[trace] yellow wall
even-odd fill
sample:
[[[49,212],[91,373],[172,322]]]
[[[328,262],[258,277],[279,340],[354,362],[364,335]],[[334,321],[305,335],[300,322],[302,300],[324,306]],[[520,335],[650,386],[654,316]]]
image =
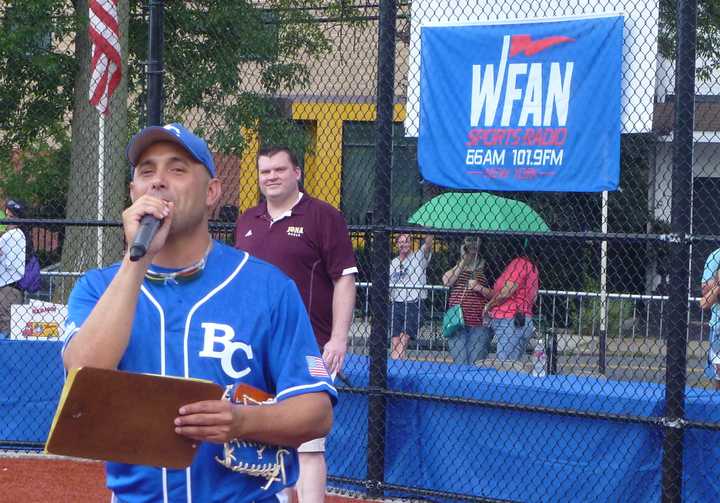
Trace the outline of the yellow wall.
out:
[[[309,193],[339,208],[341,198],[343,122],[348,121],[369,122],[374,121],[376,116],[374,104],[322,103],[294,102],[292,106],[292,115],[294,120],[309,122],[313,138],[312,152],[306,155],[304,160],[305,172],[305,186]],[[251,135],[247,148],[241,160],[240,174],[239,207],[241,212],[256,204],[258,198],[257,179],[255,160],[259,143],[255,135]],[[399,122],[405,119],[404,104],[395,104],[393,120]]]
[[[239,191],[239,206],[240,213],[256,204],[259,196],[258,183],[258,176],[256,166],[256,155],[259,148],[259,142],[256,134],[252,130],[243,129],[243,135],[247,141],[247,146],[244,150],[240,162]]]

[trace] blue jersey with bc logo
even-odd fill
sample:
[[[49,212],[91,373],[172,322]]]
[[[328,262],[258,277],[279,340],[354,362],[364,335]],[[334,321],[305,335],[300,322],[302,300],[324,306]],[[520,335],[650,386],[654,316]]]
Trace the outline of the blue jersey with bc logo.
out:
[[[305,393],[326,392],[335,401],[337,395],[329,377],[317,369],[319,352],[303,302],[294,283],[274,266],[218,242],[214,242],[203,271],[193,279],[182,282],[156,283],[146,279],[142,285],[128,347],[118,366],[119,370],[208,379],[226,387],[242,383],[249,384],[276,396],[277,401]],[[235,472],[221,465],[215,458],[223,459],[223,444],[202,443],[192,465],[183,471],[145,466],[107,463],[107,485],[119,500],[127,503],[144,502],[241,502],[275,500],[274,495],[284,487],[278,480],[264,490],[267,479]],[[78,281],[69,299],[68,315],[63,335],[65,347],[82,325],[118,271],[119,263],[107,268],[90,271]],[[297,452],[289,448],[290,454],[285,460],[287,486],[294,484],[298,475]]]

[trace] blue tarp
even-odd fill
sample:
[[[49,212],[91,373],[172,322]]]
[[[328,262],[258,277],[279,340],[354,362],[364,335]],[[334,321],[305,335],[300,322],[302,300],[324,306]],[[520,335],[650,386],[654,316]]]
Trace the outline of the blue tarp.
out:
[[[499,499],[532,502],[618,501],[655,502],[660,500],[662,433],[660,426],[438,402],[394,397],[387,399],[385,463],[386,482]],[[615,381],[600,378],[562,375],[536,378],[523,373],[499,371],[485,368],[403,360],[388,362],[388,385],[391,390],[476,399],[485,401],[659,418],[664,408],[664,385]],[[59,343],[39,341],[0,341],[0,442],[45,442],[63,382]],[[335,411],[335,424],[328,441],[328,467],[331,475],[366,479],[368,441],[367,394],[342,393]],[[685,434],[683,501],[688,502],[720,501],[720,432],[689,428]],[[687,389],[686,414],[691,420],[720,422],[720,395],[707,390]],[[353,387],[363,388],[368,385],[368,358],[349,354],[344,372]]]
[[[0,348],[0,442],[45,442],[62,387],[64,378],[60,353],[60,343],[45,341],[31,341],[1,340]]]
[[[564,502],[613,501],[658,502],[661,494],[662,431],[659,426],[513,410],[388,397],[385,460],[386,482],[497,499],[530,502]],[[522,373],[440,363],[404,361],[389,361],[388,366],[388,386],[392,390],[476,399],[486,401],[648,417],[661,417],[664,405],[664,386],[652,383],[623,382],[591,377],[561,375],[538,378]],[[367,444],[367,397],[343,393],[335,412],[335,425],[328,444],[328,462],[331,474],[365,479]],[[720,433],[690,429],[685,435],[684,502],[720,501]],[[720,397],[706,390],[689,389],[686,407],[689,419],[720,422]],[[367,358],[350,356],[344,372],[354,387],[367,386]]]

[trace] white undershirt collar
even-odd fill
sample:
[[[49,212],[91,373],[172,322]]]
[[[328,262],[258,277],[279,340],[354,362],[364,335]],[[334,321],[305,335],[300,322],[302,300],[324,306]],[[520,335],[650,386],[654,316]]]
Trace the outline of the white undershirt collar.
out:
[[[271,216],[271,224],[273,224],[285,218],[292,216],[292,210],[300,201],[303,196],[303,192],[299,192],[299,194],[297,200],[292,206],[292,207],[274,219]],[[269,210],[268,213],[269,215]]]

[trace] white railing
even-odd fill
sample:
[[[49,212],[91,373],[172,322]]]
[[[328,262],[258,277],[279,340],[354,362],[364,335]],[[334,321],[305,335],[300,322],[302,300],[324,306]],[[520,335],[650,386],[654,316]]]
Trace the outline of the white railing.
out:
[[[44,280],[46,287],[31,296],[40,300],[54,300],[62,302],[66,301],[76,280],[85,273],[79,272],[71,272],[53,271],[41,270],[41,276]]]
[[[624,294],[607,294],[604,316],[606,331],[601,333],[601,294],[597,292],[550,290],[540,290],[536,307],[536,336],[545,341],[550,363],[548,372],[563,374],[581,374],[604,375],[615,379],[663,382],[667,325],[677,320],[665,320],[667,296]],[[447,352],[447,340],[441,335],[442,320],[448,296],[448,288],[437,285],[410,288],[424,291],[427,297],[419,334],[408,346],[408,354],[415,358],[426,358],[435,361],[451,361]],[[703,374],[708,344],[707,313],[700,311],[698,298],[689,298],[689,309],[687,328],[687,364],[689,385],[709,386],[709,382]],[[359,282],[357,303],[350,335],[350,352],[368,354],[372,318],[370,307],[371,283]],[[42,271],[48,288],[34,297],[61,302],[66,300],[75,281],[82,274],[75,272]],[[388,345],[391,320],[391,302],[386,302],[387,309],[383,314],[383,320],[386,324]],[[505,370],[505,363],[490,359],[483,365],[498,365]],[[530,364],[530,348],[535,344],[530,341],[527,357],[521,365]]]
[[[601,315],[601,292],[553,290],[540,290],[536,307],[536,326],[539,332],[556,331],[588,337],[599,336]],[[604,315],[607,322],[606,337],[626,339],[661,339],[665,337],[667,328],[664,318],[668,296],[608,293]],[[449,289],[441,285],[430,285],[414,287],[391,285],[389,287],[424,291],[427,297],[419,338],[431,339],[440,338],[441,320],[446,307]],[[45,300],[55,299],[59,300],[66,299],[74,282],[83,273],[77,272],[41,271],[48,288],[32,296]],[[358,303],[355,313],[355,324],[353,337],[365,338],[369,336],[371,282],[358,282]],[[708,339],[707,321],[709,314],[699,309],[699,298],[692,296],[689,300],[688,328],[687,333],[688,340],[704,341]],[[387,302],[386,320],[391,321],[391,303]]]
[[[607,323],[606,336],[614,338],[637,339],[661,339],[665,337],[667,328],[665,319],[667,296],[611,293],[606,294],[607,302],[604,313],[601,312],[601,292],[592,292],[553,290],[540,290],[535,308],[535,320],[538,331],[560,331],[581,336],[595,337],[599,335],[603,313]],[[421,336],[432,337],[439,336],[442,315],[447,304],[448,288],[441,285],[430,285],[422,287],[407,287],[390,285],[391,288],[400,288],[425,291],[428,299],[425,303],[426,308],[423,318],[423,330]],[[699,298],[691,296],[688,300],[689,311],[687,336],[689,340],[708,340],[707,328],[708,314],[699,307]],[[369,303],[371,286],[370,282],[358,282],[357,286],[362,295],[359,296],[361,304],[355,312],[360,314],[360,322],[369,322],[370,316]],[[388,317],[390,314],[390,302],[388,302]]]

